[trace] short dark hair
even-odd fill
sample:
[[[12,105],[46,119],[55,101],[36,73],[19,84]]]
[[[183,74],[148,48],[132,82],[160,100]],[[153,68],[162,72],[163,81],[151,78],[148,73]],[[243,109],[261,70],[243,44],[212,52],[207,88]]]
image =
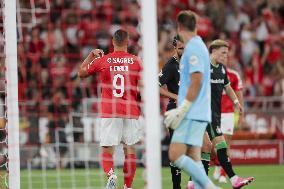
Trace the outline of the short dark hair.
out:
[[[125,45],[125,43],[128,39],[128,32],[124,30],[120,29],[118,30],[114,33],[113,38],[114,41],[117,46],[121,46]]]
[[[183,42],[182,41],[179,35],[176,35],[174,38],[172,43],[174,47],[177,47],[177,41]]]
[[[177,16],[177,23],[184,28],[189,31],[194,31],[196,29],[197,17],[195,13],[189,10],[185,10],[180,12],[179,13]]]
[[[220,39],[215,39],[217,40],[212,41],[209,46],[209,53],[212,53],[213,49],[218,49],[222,47],[226,47],[229,48],[229,46],[228,42],[225,41]]]

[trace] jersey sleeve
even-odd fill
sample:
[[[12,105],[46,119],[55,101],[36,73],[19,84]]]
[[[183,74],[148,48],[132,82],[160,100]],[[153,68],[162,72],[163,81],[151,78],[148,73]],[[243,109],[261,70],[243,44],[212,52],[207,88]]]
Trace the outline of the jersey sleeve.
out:
[[[187,57],[189,72],[191,74],[195,72],[197,72],[204,73],[204,69],[205,65],[204,59],[198,54],[200,53],[195,53],[194,51],[191,53],[187,53],[190,55]]]
[[[172,79],[171,68],[170,63],[167,63],[160,72],[159,75],[159,86],[162,86],[166,84]]]
[[[236,76],[231,76],[230,79],[231,86],[234,91],[237,91],[238,89],[238,82],[236,78],[234,77]]]
[[[91,62],[88,64],[87,65],[87,71],[90,75],[94,73],[99,71],[101,67],[102,63],[102,59],[104,58],[99,57],[97,58],[96,58]]]

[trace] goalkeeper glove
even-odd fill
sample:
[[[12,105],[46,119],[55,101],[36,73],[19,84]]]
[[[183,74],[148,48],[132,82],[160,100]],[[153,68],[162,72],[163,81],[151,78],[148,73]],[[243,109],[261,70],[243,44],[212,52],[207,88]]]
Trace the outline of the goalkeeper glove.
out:
[[[186,113],[187,113],[189,109],[192,104],[193,103],[187,100],[184,100],[182,104],[178,107],[174,109],[170,110],[165,113],[166,118],[165,118],[164,122],[167,128],[175,129],[179,126],[181,122],[184,118]]]

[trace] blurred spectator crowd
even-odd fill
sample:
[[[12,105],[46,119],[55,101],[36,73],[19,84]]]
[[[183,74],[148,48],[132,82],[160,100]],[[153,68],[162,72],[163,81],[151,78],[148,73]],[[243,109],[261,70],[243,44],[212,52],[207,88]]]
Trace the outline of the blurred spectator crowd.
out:
[[[159,53],[161,66],[165,63],[171,54],[172,47],[170,41],[172,36],[176,34],[176,29],[174,19],[177,13],[183,9],[190,9],[196,11],[199,15],[199,35],[208,43],[217,38],[228,40],[230,43],[230,66],[239,71],[242,76],[244,83],[246,96],[284,96],[284,2],[280,0],[256,0],[254,1],[246,0],[175,0],[158,0],[159,6],[163,9],[158,9],[159,29]]]
[[[24,27],[24,24],[18,28],[19,38],[18,45],[19,85],[19,94],[20,112],[24,123],[28,122],[32,133],[32,127],[38,132],[38,117],[48,117],[48,128],[60,127],[64,128],[67,121],[69,112],[82,112],[82,99],[86,97],[96,97],[98,93],[96,77],[89,78],[83,82],[76,78],[76,72],[79,64],[93,48],[102,48],[105,53],[112,52],[111,36],[117,28],[125,28],[130,34],[129,52],[140,55],[141,51],[140,14],[140,5],[138,0],[51,0],[48,5],[45,0],[34,1],[36,9],[48,9],[48,12],[35,12],[36,23],[31,27]],[[159,52],[159,67],[161,68],[173,54],[172,40],[176,32],[175,17],[180,10],[189,9],[196,11],[199,16],[199,35],[208,43],[214,39],[221,38],[230,41],[230,67],[239,71],[243,78],[246,96],[284,96],[284,1],[278,0],[157,0]],[[20,0],[19,6],[22,23],[31,23],[33,15],[21,11],[21,9],[32,9],[29,0]],[[55,140],[51,131],[47,140]],[[30,143],[37,143],[37,138],[35,141]]]

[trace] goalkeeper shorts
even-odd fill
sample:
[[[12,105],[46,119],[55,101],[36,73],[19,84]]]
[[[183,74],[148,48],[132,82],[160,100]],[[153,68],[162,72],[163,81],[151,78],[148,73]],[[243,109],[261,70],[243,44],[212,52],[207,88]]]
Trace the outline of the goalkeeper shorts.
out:
[[[188,119],[183,119],[183,120],[177,129],[174,130],[173,136],[171,142],[172,143],[181,143],[194,146],[198,146],[201,147],[203,142],[203,138],[205,131],[206,128],[208,124],[208,122],[192,120]]]

